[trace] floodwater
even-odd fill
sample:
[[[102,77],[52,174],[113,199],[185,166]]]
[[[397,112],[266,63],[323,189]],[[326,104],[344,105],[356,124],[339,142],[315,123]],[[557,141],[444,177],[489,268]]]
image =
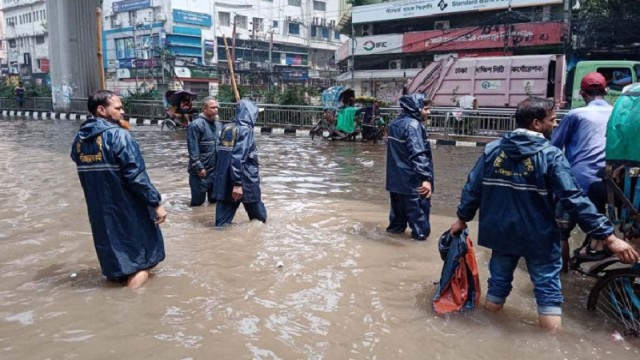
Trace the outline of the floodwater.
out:
[[[262,165],[263,193],[269,216],[267,224],[250,223],[240,208],[235,225],[223,230],[214,230],[214,207],[188,208],[185,132],[163,132],[153,126],[132,129],[142,147],[152,181],[161,192],[170,215],[163,228],[168,258],[155,269],[153,279],[141,290],[133,291],[115,286],[101,279],[79,181],[68,151],[79,122],[60,120],[2,120],[0,128],[0,359],[534,359],[639,359],[639,340],[612,341],[614,324],[584,310],[591,280],[574,273],[562,277],[566,299],[563,331],[555,336],[537,332],[535,303],[526,271],[518,267],[513,292],[503,313],[490,315],[481,310],[442,318],[434,315],[430,305],[442,265],[435,240],[450,225],[460,189],[481,148],[435,147],[436,185],[432,220],[433,234],[427,242],[411,241],[408,235],[391,237],[385,233],[388,207],[384,183],[384,145],[314,141],[305,136],[257,135]],[[486,282],[487,250],[477,248],[483,286]]]

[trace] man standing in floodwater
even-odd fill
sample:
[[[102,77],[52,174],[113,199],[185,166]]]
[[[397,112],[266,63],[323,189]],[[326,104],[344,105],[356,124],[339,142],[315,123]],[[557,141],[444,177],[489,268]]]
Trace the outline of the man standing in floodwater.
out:
[[[493,250],[489,264],[490,275],[484,309],[494,312],[501,310],[512,289],[513,276],[519,259],[524,257],[533,286],[538,308],[538,320],[541,328],[552,331],[560,328],[563,299],[559,275],[562,267],[561,250],[561,234],[555,219],[556,201],[575,219],[583,230],[597,240],[602,241],[622,262],[631,263],[638,261],[639,255],[629,244],[614,235],[614,228],[608,219],[597,211],[595,207],[583,193],[571,173],[570,166],[561,150],[550,144],[549,139],[556,122],[553,102],[545,99],[531,98],[519,103],[515,116],[518,128],[499,139],[488,144],[471,172],[463,189],[457,213],[458,220],[451,225],[451,234],[461,232],[480,210],[478,244]]]
[[[236,105],[235,122],[226,124],[223,128],[218,147],[214,194],[217,201],[215,227],[230,225],[241,202],[251,220],[256,219],[264,223],[267,218],[267,212],[264,204],[261,199],[258,153],[253,132],[258,117],[259,109],[254,103],[249,100],[243,99]]]
[[[76,164],[79,177],[85,195],[95,248],[104,275],[109,280],[126,282],[129,288],[138,288],[149,279],[149,270],[165,259],[163,238],[159,226],[167,218],[167,212],[161,204],[161,196],[149,179],[139,145],[128,130],[128,123],[123,118],[124,111],[120,98],[109,90],[99,90],[90,95],[88,101],[88,110],[93,116],[82,124],[72,144],[71,157]]]
[[[403,95],[399,100],[403,112],[390,124],[388,133],[386,173],[386,189],[390,194],[390,206],[389,225],[385,231],[392,233],[404,233],[408,224],[412,231],[412,238],[416,240],[426,240],[431,231],[430,224],[431,193],[433,185],[433,165],[432,154],[423,122],[428,120],[431,102],[421,94]]]
[[[187,131],[187,144],[189,156],[189,163],[188,167],[189,179],[189,183],[191,191],[191,206],[199,206],[203,204],[208,197],[209,203],[215,203],[215,199],[213,193],[213,188],[215,176],[217,146],[222,128],[222,124],[216,120],[219,106],[217,101],[212,97],[206,97],[203,101],[202,112],[189,125]]]

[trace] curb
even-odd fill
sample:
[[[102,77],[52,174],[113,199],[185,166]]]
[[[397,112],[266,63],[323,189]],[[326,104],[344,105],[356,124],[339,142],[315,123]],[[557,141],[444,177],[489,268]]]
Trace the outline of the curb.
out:
[[[81,113],[57,113],[49,111],[36,111],[0,110],[0,118],[23,117],[30,117],[34,119],[50,119],[73,120],[86,120],[89,114]],[[287,127],[279,128],[255,126],[254,131],[260,134],[281,134],[295,136],[308,136],[310,129],[301,129],[293,127]],[[446,139],[427,139],[433,145],[437,145],[463,147],[484,147],[488,142],[483,142],[465,141]],[[147,126],[152,125],[156,126],[163,120],[155,119],[129,118],[129,124],[136,126]]]

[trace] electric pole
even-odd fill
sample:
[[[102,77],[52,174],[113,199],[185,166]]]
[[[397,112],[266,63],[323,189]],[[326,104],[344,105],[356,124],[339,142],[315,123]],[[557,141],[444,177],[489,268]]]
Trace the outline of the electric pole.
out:
[[[250,87],[251,97],[250,97],[253,101],[254,95],[253,91],[254,89],[253,85],[255,81],[254,62],[254,46],[255,30],[256,24],[252,22],[251,28],[252,26],[251,33],[251,42],[250,63],[250,75],[251,73],[250,82]]]

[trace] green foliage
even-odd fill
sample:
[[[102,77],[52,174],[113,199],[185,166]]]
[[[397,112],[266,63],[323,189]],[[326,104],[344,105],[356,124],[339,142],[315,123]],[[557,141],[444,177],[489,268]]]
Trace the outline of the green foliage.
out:
[[[219,102],[224,102],[235,103],[236,101],[232,86],[223,84],[224,85],[219,85],[218,91],[218,95],[217,97]],[[241,98],[248,93],[247,88],[243,85],[238,86],[238,91]]]
[[[370,5],[372,4],[381,3],[381,1],[379,0],[347,0],[347,3],[350,4],[355,7],[356,6]]]
[[[574,17],[572,20],[572,33],[577,37],[576,47],[588,49],[609,48],[634,44],[640,42],[640,32],[636,31],[637,25],[637,20],[640,16],[640,7],[637,0],[581,0],[579,9],[574,11]]]
[[[121,98],[125,112],[128,110],[132,101],[147,100],[160,100],[163,95],[159,91],[154,89],[150,90],[142,90],[138,89],[134,92],[128,91],[127,95],[122,93]]]
[[[291,86],[286,88],[284,92],[279,96],[279,104],[284,105],[305,105],[305,96],[304,98],[305,88],[298,86]]]
[[[25,97],[50,97],[52,96],[50,88],[46,86],[42,85],[29,86],[25,85]],[[0,87],[0,97],[15,97],[15,86],[10,84],[3,83]]]

